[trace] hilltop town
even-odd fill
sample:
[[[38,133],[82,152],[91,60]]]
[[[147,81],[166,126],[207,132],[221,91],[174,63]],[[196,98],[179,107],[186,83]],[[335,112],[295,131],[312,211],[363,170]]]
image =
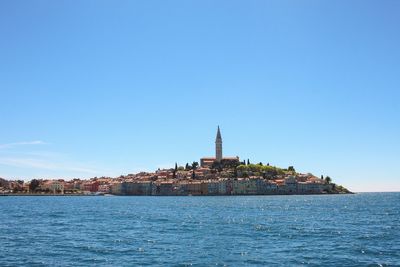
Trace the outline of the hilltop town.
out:
[[[118,195],[178,196],[193,195],[277,195],[300,194],[345,194],[351,192],[345,188],[332,182],[332,179],[328,176],[317,177],[310,173],[298,173],[292,165],[287,168],[281,168],[260,162],[252,164],[249,159],[241,161],[239,157],[223,157],[222,148],[222,138],[220,128],[218,127],[215,145],[215,157],[205,157],[200,159],[200,163],[195,161],[190,164],[186,162],[185,166],[176,165],[169,169],[159,169],[154,172],[142,172],[135,174],[122,175],[118,177],[94,177],[86,180],[77,178],[66,181],[62,179],[34,179],[29,182],[18,180],[8,181],[0,177],[0,195],[97,195],[109,194]]]

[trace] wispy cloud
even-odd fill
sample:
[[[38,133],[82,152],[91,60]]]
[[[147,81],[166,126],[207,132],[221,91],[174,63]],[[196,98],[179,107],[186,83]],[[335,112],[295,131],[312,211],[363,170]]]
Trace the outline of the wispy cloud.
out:
[[[98,171],[91,169],[64,163],[58,163],[45,160],[29,158],[14,158],[2,157],[0,160],[0,165],[5,165],[20,168],[30,168],[46,170],[63,171],[73,172],[77,172],[91,174],[96,174]]]
[[[7,172],[9,177],[22,177],[25,179],[30,179],[33,177],[62,177],[67,179],[74,177],[82,177],[106,175],[112,171],[104,169],[104,166],[99,166],[97,163],[91,162],[84,163],[67,154],[53,151],[44,151],[37,148],[41,145],[45,145],[50,144],[40,140],[35,140],[31,141],[28,141],[0,144],[0,168],[3,174]],[[18,148],[30,148],[28,149],[16,149]]]
[[[42,145],[46,144],[46,143],[40,140],[34,140],[36,141],[31,141],[17,142],[4,144],[0,144],[0,149],[10,148],[13,147],[17,146],[32,145]]]

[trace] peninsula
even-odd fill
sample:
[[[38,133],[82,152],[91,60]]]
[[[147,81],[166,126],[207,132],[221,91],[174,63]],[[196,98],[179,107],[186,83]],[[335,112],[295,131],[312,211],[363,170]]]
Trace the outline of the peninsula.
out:
[[[200,159],[200,164],[195,161],[179,167],[176,162],[174,167],[169,169],[159,169],[154,172],[142,172],[135,174],[122,175],[118,177],[96,177],[85,180],[77,178],[68,181],[61,179],[33,179],[29,183],[19,179],[10,181],[0,178],[0,195],[97,195],[102,194],[125,195],[170,196],[209,195],[279,195],[302,194],[347,194],[351,192],[342,186],[334,184],[329,176],[323,176],[317,177],[310,173],[298,173],[292,165],[287,168],[281,168],[261,163],[251,163],[249,159],[241,161],[239,157],[223,157],[222,136],[218,126],[215,144],[215,157],[205,157]]]

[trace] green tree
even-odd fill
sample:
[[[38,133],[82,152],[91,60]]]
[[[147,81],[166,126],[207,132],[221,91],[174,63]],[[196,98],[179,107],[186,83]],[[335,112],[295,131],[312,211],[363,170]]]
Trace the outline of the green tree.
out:
[[[236,168],[238,171],[247,171],[247,166],[244,164],[240,165]]]
[[[178,169],[177,163],[175,163],[175,167],[173,171],[173,177],[175,180],[176,176]]]
[[[295,172],[295,168],[293,166],[289,166],[288,169],[288,171],[293,172]]]
[[[34,179],[32,180],[31,181],[29,187],[30,191],[33,192],[39,187],[40,183],[38,180]]]
[[[227,159],[223,159],[219,162],[215,162],[217,161],[213,162],[218,164],[215,165],[218,165],[219,164],[222,169],[232,169],[236,168],[239,164],[240,163],[236,160]]]
[[[250,165],[250,162],[248,158],[247,161],[247,165]]]
[[[199,163],[194,161],[192,164],[192,169],[195,170],[198,168],[199,164]]]
[[[328,185],[329,184],[332,182],[332,179],[328,176],[326,176],[325,181]]]

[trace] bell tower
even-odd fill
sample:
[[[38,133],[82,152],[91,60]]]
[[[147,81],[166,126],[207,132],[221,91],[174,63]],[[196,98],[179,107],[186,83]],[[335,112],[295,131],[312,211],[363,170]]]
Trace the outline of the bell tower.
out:
[[[222,156],[222,139],[219,126],[218,127],[217,134],[215,143],[216,145],[216,161],[219,162],[221,161],[223,157]]]

